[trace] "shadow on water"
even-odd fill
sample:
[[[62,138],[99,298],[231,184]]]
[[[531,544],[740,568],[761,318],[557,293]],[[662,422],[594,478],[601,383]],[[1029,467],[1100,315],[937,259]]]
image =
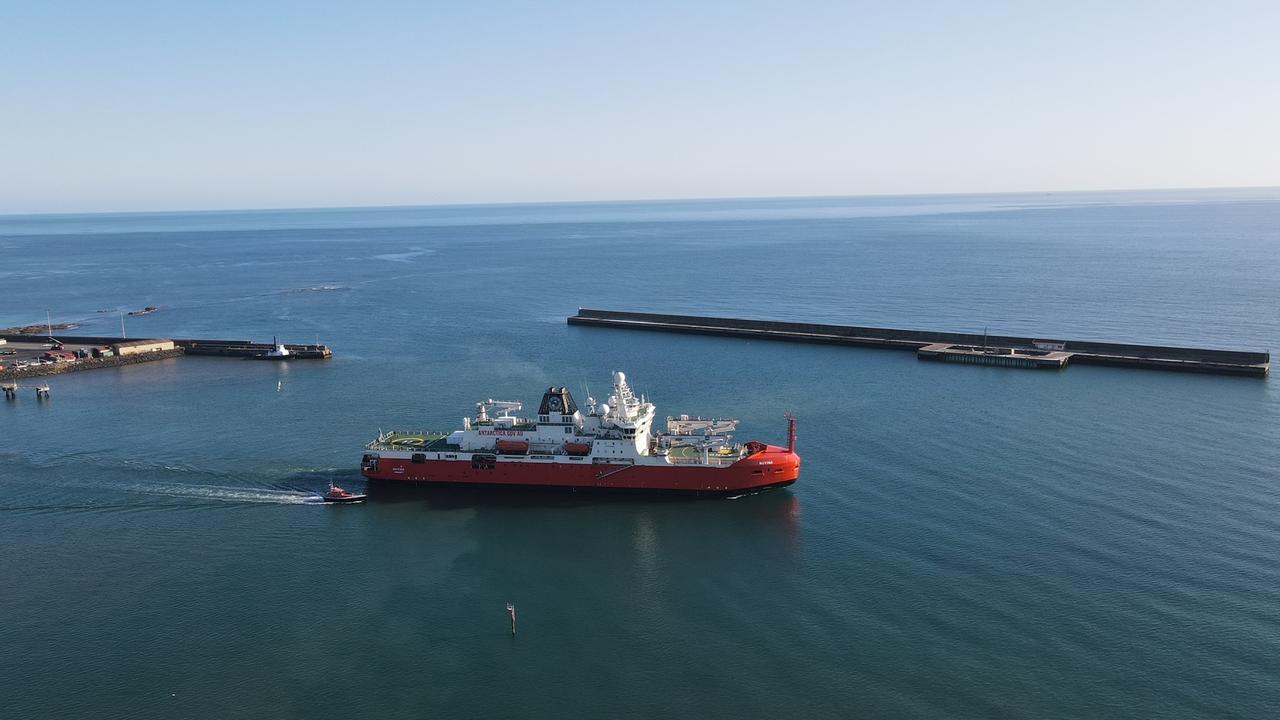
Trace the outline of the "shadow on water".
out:
[[[678,493],[658,493],[615,489],[603,490],[540,487],[451,485],[434,483],[389,482],[367,481],[355,468],[330,468],[296,472],[275,486],[279,488],[321,494],[332,483],[354,492],[367,492],[369,502],[386,504],[409,503],[426,503],[433,509],[450,510],[480,507],[569,508],[605,505],[667,503],[671,504],[725,501],[728,497],[720,495],[702,496]],[[772,493],[786,493],[786,489],[774,489],[753,494]]]
[[[585,519],[606,511],[614,517],[630,517],[644,523],[685,525],[692,517],[706,527],[733,528],[744,533],[738,537],[771,538],[770,542],[795,550],[801,534],[801,500],[788,488],[776,488],[738,496],[707,496],[656,494],[637,491],[596,490],[576,491],[565,489],[512,487],[508,486],[480,487],[375,482],[368,485],[366,492],[371,510],[379,506],[408,509],[415,516],[417,512],[478,511],[516,512],[524,517],[537,517],[544,514]]]
[[[738,495],[702,495],[611,489],[605,490],[507,486],[478,486],[396,482],[367,482],[357,471],[349,469],[328,469],[301,472],[291,476],[287,488],[321,494],[330,482],[354,492],[365,492],[369,506],[398,506],[428,512],[467,510],[528,510],[539,511],[605,509],[646,513],[656,510],[669,517],[680,517],[687,511],[695,512],[705,521],[722,522],[781,533],[787,545],[794,547],[800,533],[800,501],[790,487],[779,487]]]
[[[368,501],[379,503],[426,503],[431,509],[450,510],[483,507],[551,508],[562,509],[585,507],[658,504],[671,505],[702,503],[709,504],[729,502],[733,499],[745,499],[749,497],[776,496],[794,501],[794,496],[785,487],[737,496],[656,493],[643,491],[605,490],[502,486],[480,487],[450,485],[372,482],[367,485]]]

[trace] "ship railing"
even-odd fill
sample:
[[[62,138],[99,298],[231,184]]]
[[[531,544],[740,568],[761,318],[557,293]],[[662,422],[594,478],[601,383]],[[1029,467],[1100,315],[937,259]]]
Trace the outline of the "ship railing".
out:
[[[400,451],[406,451],[429,448],[441,440],[447,438],[449,434],[436,431],[398,430],[382,431],[375,440],[371,441],[366,445],[366,449],[375,450]],[[422,444],[410,443],[395,443],[390,441],[395,437],[412,438],[422,438]]]
[[[434,431],[413,429],[408,430],[396,429],[382,431],[379,436],[379,440],[396,436],[418,436],[422,437],[443,436],[447,436],[448,433],[438,431]]]
[[[384,443],[380,443],[376,441],[371,441],[364,447],[368,450],[376,451],[399,452],[461,452],[461,446],[451,444],[435,442],[422,445],[401,445]]]
[[[525,419],[519,419],[519,422],[514,423],[510,429],[519,429],[530,430],[537,428],[537,423],[532,422]],[[494,427],[493,419],[485,420],[478,420],[474,418],[470,420],[472,427]]]
[[[738,456],[720,456],[712,453],[705,461],[701,455],[694,457],[681,457],[667,456],[667,462],[674,465],[702,465],[725,466],[731,465],[741,458]]]

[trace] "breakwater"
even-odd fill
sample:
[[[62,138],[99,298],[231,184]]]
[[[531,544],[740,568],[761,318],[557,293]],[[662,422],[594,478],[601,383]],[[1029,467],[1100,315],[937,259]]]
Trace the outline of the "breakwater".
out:
[[[175,345],[181,348],[189,355],[219,356],[226,357],[257,357],[275,348],[272,344],[256,343],[243,340],[214,340],[174,339]],[[319,344],[283,344],[291,359],[326,359],[332,357],[332,352],[327,346]]]
[[[74,362],[63,362],[33,365],[13,369],[0,367],[0,378],[9,381],[54,375],[77,371],[131,365],[178,357],[184,354],[182,349],[173,349],[156,351],[134,355],[84,359]]]
[[[845,345],[914,351],[923,359],[947,359],[947,353],[939,355],[933,346],[964,346],[973,348],[1012,349],[1025,354],[1042,353],[1062,353],[1066,356],[1060,365],[1081,364],[1264,377],[1269,373],[1270,352],[1237,351],[1151,345],[1051,339],[1030,337],[900,329],[618,311],[580,308],[577,314],[568,318],[568,324],[626,329],[713,335],[798,342]]]
[[[6,341],[4,348],[9,351],[0,366],[0,379],[10,381],[87,370],[137,364],[186,355],[250,358],[258,358],[275,349],[275,345],[244,340],[207,340],[187,339],[127,338],[108,336],[71,336],[56,334],[56,343],[46,334],[0,334],[0,338]],[[333,355],[326,345],[285,344],[289,360],[328,359]]]
[[[122,343],[149,340],[157,342],[171,341],[176,347],[182,350],[180,354],[195,355],[241,357],[256,357],[274,349],[274,345],[270,343],[256,343],[246,340],[171,339],[145,338],[124,338],[116,336],[67,336],[59,333],[55,336],[60,343],[70,346],[110,346]],[[326,359],[332,357],[332,350],[323,344],[283,344],[293,359]],[[17,343],[49,344],[49,334],[0,334],[0,338]]]

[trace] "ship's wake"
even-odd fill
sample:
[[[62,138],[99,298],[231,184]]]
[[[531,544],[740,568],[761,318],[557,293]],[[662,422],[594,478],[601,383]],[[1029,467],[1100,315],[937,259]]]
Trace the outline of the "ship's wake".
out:
[[[348,285],[318,285],[315,286],[295,288],[285,291],[289,294],[294,294],[317,293],[342,291],[352,289]]]
[[[317,493],[300,490],[288,490],[215,485],[175,484],[148,483],[129,486],[122,489],[129,492],[178,498],[189,498],[219,502],[277,504],[304,504],[321,501]]]

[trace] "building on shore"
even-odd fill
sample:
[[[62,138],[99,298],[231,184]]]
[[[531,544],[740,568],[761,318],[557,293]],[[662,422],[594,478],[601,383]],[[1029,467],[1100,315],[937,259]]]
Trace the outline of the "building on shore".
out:
[[[147,339],[141,340],[127,341],[116,343],[111,346],[115,354],[119,356],[127,356],[174,349],[175,345],[172,340],[162,339]]]

